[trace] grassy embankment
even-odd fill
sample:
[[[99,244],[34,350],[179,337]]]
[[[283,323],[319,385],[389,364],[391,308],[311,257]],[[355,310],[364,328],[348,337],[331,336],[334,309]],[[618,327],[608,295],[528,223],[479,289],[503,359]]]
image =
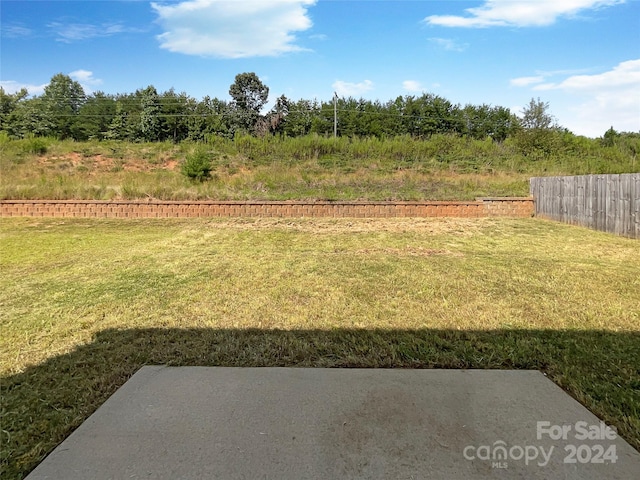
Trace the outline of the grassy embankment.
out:
[[[558,137],[552,153],[545,154],[535,150],[524,156],[521,148],[511,138],[500,145],[488,139],[483,141],[440,135],[425,141],[402,137],[383,140],[375,139],[326,138],[315,136],[296,138],[266,138],[238,137],[235,141],[214,137],[204,144],[134,143],[113,141],[77,142],[38,138],[12,140],[0,135],[0,199],[143,199],[184,200],[188,199],[263,200],[315,199],[322,200],[469,200],[484,196],[528,196],[528,179],[532,176],[566,174],[607,173],[625,173],[639,170],[635,143],[614,147],[603,147],[599,141],[574,136]],[[192,183],[180,173],[180,163],[196,148],[204,148],[211,156],[214,168],[212,179],[203,183]]]
[[[640,447],[640,250],[636,241],[540,220],[455,219],[317,220],[123,220],[0,219],[0,268],[0,371],[2,391],[2,478],[21,478],[144,364],[253,366],[464,368],[539,369],[604,420],[636,447]]]

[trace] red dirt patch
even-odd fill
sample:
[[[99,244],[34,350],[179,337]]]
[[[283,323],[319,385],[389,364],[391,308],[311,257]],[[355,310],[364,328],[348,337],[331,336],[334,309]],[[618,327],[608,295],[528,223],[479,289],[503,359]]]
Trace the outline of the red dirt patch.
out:
[[[42,157],[38,159],[39,165],[48,168],[55,168],[59,169],[84,167],[90,175],[94,175],[106,172],[128,171],[135,172],[146,172],[160,169],[163,170],[175,171],[179,166],[179,162],[174,159],[165,159],[160,162],[152,163],[145,160],[125,160],[111,157],[100,154],[90,155],[84,155],[78,152],[72,152],[67,154]]]
[[[177,169],[178,167],[179,162],[176,160],[166,160],[164,163],[164,168],[168,170],[173,171]]]

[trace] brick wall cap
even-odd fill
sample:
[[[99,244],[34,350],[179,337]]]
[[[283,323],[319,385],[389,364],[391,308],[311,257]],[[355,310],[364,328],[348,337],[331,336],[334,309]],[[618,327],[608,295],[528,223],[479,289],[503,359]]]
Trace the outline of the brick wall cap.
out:
[[[534,201],[534,197],[481,197],[476,199],[479,202],[485,202],[489,201],[493,202],[506,201],[521,201],[519,202],[528,201]]]
[[[254,200],[232,201],[200,200],[188,201],[136,200],[59,200],[43,199],[35,200],[31,199],[25,200],[6,199],[0,200],[0,204],[74,204],[115,205],[225,205],[279,205],[290,206],[313,205],[318,206],[339,205],[356,206],[360,205],[367,206],[396,206],[453,205],[451,206],[470,205],[481,205],[481,202],[486,199],[471,201],[431,201],[427,200],[423,201],[337,201],[315,200],[292,200],[282,201]],[[513,197],[508,200],[530,200],[527,198],[523,199]]]

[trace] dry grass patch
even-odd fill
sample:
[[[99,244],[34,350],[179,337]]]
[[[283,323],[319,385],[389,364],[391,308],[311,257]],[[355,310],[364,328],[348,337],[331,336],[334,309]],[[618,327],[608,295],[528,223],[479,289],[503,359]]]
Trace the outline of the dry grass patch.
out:
[[[214,219],[210,224],[212,228],[243,230],[277,230],[326,234],[345,234],[381,232],[399,233],[418,232],[426,235],[447,234],[458,236],[470,236],[482,229],[484,224],[491,225],[496,224],[496,220],[487,218],[477,219],[451,218],[386,218],[364,219],[336,218],[302,218],[298,219],[286,218],[231,218],[229,219]]]

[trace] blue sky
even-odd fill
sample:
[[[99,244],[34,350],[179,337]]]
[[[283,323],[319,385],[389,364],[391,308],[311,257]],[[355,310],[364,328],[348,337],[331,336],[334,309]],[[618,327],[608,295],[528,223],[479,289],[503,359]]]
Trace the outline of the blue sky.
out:
[[[402,95],[438,94],[455,103],[501,105],[518,114],[532,97],[547,102],[558,123],[577,134],[599,137],[611,126],[620,131],[640,131],[640,0],[484,0],[480,1],[384,0],[242,0],[130,1],[1,0],[0,84],[8,93],[26,86],[31,94],[40,94],[54,73],[64,73],[79,81],[87,92],[128,93],[153,84],[160,92],[172,88],[199,99],[206,95],[229,100],[228,89],[237,73],[255,72],[270,89],[270,101],[283,94],[292,99],[330,100],[333,94],[386,101]]]

